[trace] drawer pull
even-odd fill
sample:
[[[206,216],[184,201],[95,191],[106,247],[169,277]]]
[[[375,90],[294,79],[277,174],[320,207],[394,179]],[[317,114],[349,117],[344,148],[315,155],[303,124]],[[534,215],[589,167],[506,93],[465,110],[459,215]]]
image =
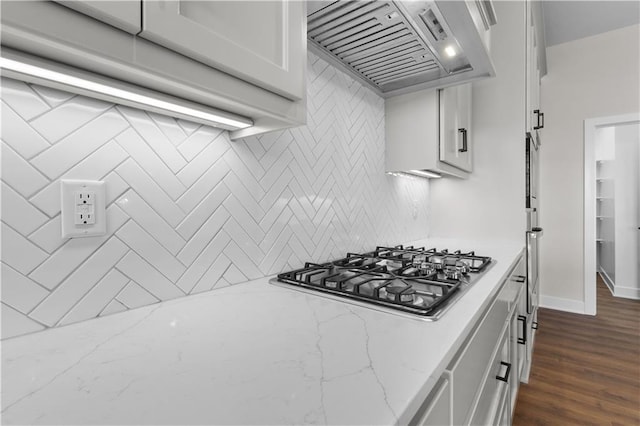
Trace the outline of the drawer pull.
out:
[[[506,366],[507,368],[504,376],[497,375],[496,378],[496,379],[504,382],[508,382],[509,377],[511,368],[511,363],[506,363],[508,362],[501,361],[501,366]]]
[[[515,275],[513,279],[514,282],[523,283],[525,282],[526,278],[525,276],[519,275]]]
[[[527,328],[527,320],[526,316],[522,315],[518,315],[518,321],[521,321],[522,327],[522,336],[524,337],[518,337],[517,342],[518,344],[522,344],[522,345],[526,344]]]
[[[457,130],[461,133],[462,133],[463,141],[463,147],[457,151],[462,152],[468,152],[467,130],[468,129],[462,128],[461,128]]]
[[[532,324],[532,329],[537,330],[538,328],[538,322],[536,321],[535,320]]]

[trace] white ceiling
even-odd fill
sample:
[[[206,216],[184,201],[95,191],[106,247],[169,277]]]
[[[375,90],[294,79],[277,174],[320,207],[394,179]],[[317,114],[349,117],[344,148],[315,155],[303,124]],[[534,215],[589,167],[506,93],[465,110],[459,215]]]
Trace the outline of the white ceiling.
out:
[[[616,1],[611,0],[591,1],[574,1],[544,0],[542,4],[545,33],[545,40],[547,47],[589,36],[640,23],[640,1],[636,0]]]

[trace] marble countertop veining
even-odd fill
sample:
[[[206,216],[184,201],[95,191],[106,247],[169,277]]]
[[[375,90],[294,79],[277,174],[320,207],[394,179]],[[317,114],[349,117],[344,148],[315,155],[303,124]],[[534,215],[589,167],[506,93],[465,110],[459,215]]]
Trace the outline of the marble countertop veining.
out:
[[[412,418],[524,247],[515,243],[475,243],[456,240],[429,239],[417,245],[469,249],[474,248],[478,254],[492,256],[497,262],[437,321],[431,322],[394,315],[271,284],[266,278],[93,320],[2,341],[2,424],[55,424],[74,425],[107,424],[405,424]]]

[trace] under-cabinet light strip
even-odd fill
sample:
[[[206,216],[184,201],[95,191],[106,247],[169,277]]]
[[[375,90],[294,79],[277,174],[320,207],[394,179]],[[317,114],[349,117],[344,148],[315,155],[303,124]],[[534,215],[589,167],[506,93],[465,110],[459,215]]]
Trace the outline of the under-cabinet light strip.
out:
[[[431,178],[441,178],[441,175],[433,172],[421,170],[410,170],[409,173],[410,173],[421,176]]]
[[[387,175],[408,177],[414,179],[417,177],[432,178],[441,178],[442,176],[437,173],[424,170],[411,170],[407,172],[386,172]]]
[[[68,87],[81,89],[104,99],[113,100],[131,106],[143,108],[150,107],[156,112],[163,112],[167,114],[177,114],[185,118],[193,118],[200,122],[203,120],[209,124],[231,130],[244,129],[253,125],[253,121],[247,118],[222,111],[218,114],[182,105],[155,97],[137,93],[49,69],[0,56],[0,68],[4,71],[11,71],[20,75],[30,76],[38,79]]]

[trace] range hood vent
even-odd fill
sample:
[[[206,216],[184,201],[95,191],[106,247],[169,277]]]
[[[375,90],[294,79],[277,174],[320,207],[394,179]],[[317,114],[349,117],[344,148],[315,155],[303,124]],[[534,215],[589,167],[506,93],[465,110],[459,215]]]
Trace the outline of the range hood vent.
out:
[[[484,29],[478,29],[465,1],[445,1],[438,5],[432,1],[343,1],[330,2],[310,2],[307,25],[310,44],[317,53],[353,73],[385,97],[430,87],[441,87],[495,74],[480,34]],[[483,1],[473,5],[478,8],[491,2]],[[487,15],[487,10],[477,12],[478,17]]]

